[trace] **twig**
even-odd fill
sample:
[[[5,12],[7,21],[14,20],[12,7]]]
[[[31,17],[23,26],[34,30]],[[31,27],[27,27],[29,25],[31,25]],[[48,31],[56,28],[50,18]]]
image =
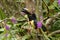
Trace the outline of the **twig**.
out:
[[[56,14],[50,17],[47,17],[42,20],[44,21],[48,19],[48,18],[59,19],[60,19],[60,18],[58,18],[60,15],[59,13],[56,13]]]
[[[6,20],[10,18],[6,18],[0,21],[0,23],[1,23]]]
[[[42,29],[41,27],[40,29],[41,31],[44,36],[47,40],[50,40],[47,35],[46,35]]]
[[[60,33],[60,30],[57,30],[53,32],[49,34],[48,33],[48,37],[49,37],[57,33]]]
[[[42,0],[42,1],[45,5],[47,9],[48,12],[47,15],[49,18],[49,10],[48,6],[44,1],[44,0]]]
[[[6,20],[12,20],[9,18],[4,18],[6,19],[0,20],[0,24],[1,23]],[[18,23],[27,22],[27,20],[21,20],[23,21],[17,20],[16,20]]]

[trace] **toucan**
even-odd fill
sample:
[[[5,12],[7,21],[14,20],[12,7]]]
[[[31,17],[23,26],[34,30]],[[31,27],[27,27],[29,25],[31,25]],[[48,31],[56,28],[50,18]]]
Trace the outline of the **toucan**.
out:
[[[24,9],[23,8],[21,12],[25,12],[23,13],[27,14],[29,21],[33,21],[32,20],[34,21],[35,29],[37,29],[37,20],[36,16],[34,12],[32,13],[28,12],[28,10],[29,9],[25,8]]]
[[[33,19],[35,27],[33,28],[37,29],[37,19],[35,13],[33,11],[32,13],[28,12],[28,10],[29,9],[25,8],[24,9],[23,8],[21,12],[25,13],[25,15],[26,13],[29,19],[29,21],[32,21]],[[44,24],[42,28],[44,32],[45,31],[47,30],[44,26]]]

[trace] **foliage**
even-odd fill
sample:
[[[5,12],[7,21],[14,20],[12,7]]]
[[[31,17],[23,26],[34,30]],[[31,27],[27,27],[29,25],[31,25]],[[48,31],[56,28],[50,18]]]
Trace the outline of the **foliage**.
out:
[[[0,0],[0,40],[60,40],[60,5],[58,4],[58,0],[32,0],[34,1],[30,0]],[[30,10],[28,10],[30,13],[33,12],[36,14],[37,20],[39,22],[40,21],[42,21],[41,25],[38,23],[39,25],[40,26],[42,27],[40,27],[36,29],[35,29],[33,24],[31,24],[33,25],[29,24],[29,17],[28,19],[27,15],[25,15],[21,14],[21,10],[25,7],[26,7]],[[36,10],[33,10],[34,9]]]

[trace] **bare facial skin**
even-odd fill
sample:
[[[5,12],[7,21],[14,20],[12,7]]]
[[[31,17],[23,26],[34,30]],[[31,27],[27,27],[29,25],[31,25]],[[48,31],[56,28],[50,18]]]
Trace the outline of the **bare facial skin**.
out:
[[[25,15],[25,13],[23,12],[21,12],[21,15]]]

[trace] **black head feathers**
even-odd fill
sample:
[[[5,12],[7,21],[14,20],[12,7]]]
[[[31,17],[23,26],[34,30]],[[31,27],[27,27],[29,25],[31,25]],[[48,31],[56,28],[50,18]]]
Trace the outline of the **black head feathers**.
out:
[[[27,8],[25,8],[21,11],[27,14],[30,14],[30,11],[29,13]]]

